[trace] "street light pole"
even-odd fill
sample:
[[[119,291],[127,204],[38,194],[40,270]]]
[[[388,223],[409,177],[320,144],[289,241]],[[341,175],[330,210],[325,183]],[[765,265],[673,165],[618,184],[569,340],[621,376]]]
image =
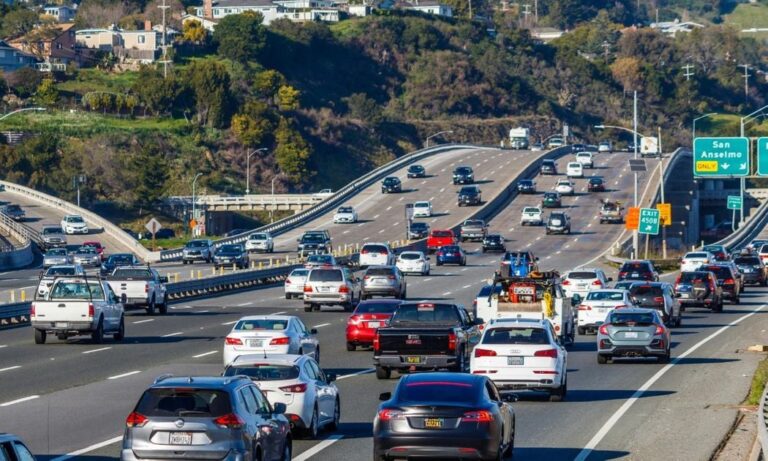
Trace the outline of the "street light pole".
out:
[[[745,125],[750,122],[758,118],[758,114],[762,114],[765,109],[768,109],[768,104],[755,111],[747,115],[740,118],[740,136],[745,138]],[[744,222],[744,205],[745,183],[745,178],[741,176],[740,181],[740,194],[741,198],[740,217],[740,226],[743,226]],[[749,142],[751,145],[751,139]]]
[[[633,106],[633,135],[634,159],[636,160],[638,156],[637,133],[638,124],[637,103],[637,91],[634,91]],[[639,254],[639,238],[638,229],[633,229],[633,250],[636,256]],[[638,174],[635,170],[634,175],[634,207],[638,208]]]
[[[453,130],[448,130],[444,131],[441,131],[437,133],[431,135],[426,138],[425,143],[425,148],[428,148],[429,146],[429,140],[434,137],[438,136],[442,134],[452,134],[453,132]]]
[[[709,113],[693,119],[692,126],[692,147],[693,145],[693,140],[695,140],[696,126],[696,121],[697,121],[701,119],[706,118],[713,115],[715,115],[718,113]]]
[[[192,220],[196,220],[196,182],[198,179],[202,174],[203,173],[197,173],[192,182]],[[193,234],[194,236],[194,232],[193,230]]]
[[[250,191],[249,182],[250,184],[250,158],[255,154],[259,152],[265,151],[268,149],[266,148],[259,148],[247,154],[247,161],[246,184],[246,195],[249,195]]]

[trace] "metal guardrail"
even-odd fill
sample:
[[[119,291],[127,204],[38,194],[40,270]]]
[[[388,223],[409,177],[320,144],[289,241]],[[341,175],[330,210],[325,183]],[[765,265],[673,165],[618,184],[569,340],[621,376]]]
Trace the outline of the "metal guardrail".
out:
[[[0,309],[0,328],[16,326],[25,324],[29,322],[30,306],[29,302],[3,305]]]
[[[757,421],[758,439],[761,445],[762,459],[768,459],[768,387],[767,385],[763,392],[762,398],[761,398],[757,414]]]
[[[322,202],[325,197],[317,196],[310,194],[286,194],[264,195],[258,195],[230,196],[208,195],[195,197],[195,202],[197,206],[216,206],[239,205],[312,205]]]

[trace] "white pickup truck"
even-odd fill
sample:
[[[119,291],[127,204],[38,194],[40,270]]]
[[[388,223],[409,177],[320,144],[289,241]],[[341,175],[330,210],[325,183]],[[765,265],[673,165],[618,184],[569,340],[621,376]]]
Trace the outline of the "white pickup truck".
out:
[[[521,214],[521,226],[528,225],[541,225],[543,222],[542,212],[541,208],[537,207],[524,207]]]
[[[157,308],[162,315],[167,314],[167,302],[166,289],[167,277],[160,275],[155,269],[145,266],[126,266],[116,268],[107,279],[108,284],[124,305],[126,309],[131,308],[145,308],[148,315],[154,315]]]
[[[71,336],[86,335],[90,334],[94,343],[102,343],[106,333],[111,333],[116,341],[123,341],[125,334],[123,305],[106,282],[98,278],[78,277],[63,277],[55,279],[53,285],[44,299],[32,301],[30,314],[36,344],[44,344],[48,334],[56,335],[59,339],[64,340]]]

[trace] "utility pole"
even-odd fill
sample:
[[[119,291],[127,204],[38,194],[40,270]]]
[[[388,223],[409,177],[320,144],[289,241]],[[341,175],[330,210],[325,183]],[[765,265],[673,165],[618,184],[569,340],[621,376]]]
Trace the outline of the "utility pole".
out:
[[[538,26],[538,0],[534,0],[534,16],[535,26]]]
[[[634,159],[638,159],[638,138],[637,134],[638,124],[637,101],[637,91],[634,91],[633,111],[633,115]],[[638,229],[633,229],[633,248],[634,258],[639,258],[639,248]],[[634,207],[638,207],[638,173],[634,171]]]
[[[529,18],[531,13],[530,8],[530,4],[526,4],[522,5],[524,9],[523,9],[522,13],[524,16],[524,23],[523,21],[524,26],[529,27],[530,25]]]
[[[169,62],[167,55],[167,38],[166,10],[171,7],[166,4],[166,0],[163,0],[163,4],[158,6],[162,12],[162,43],[161,47],[163,51],[163,58],[161,62],[163,65],[163,71],[164,79],[167,79],[168,67]]]
[[[658,147],[659,151],[660,173],[660,193],[661,203],[665,203],[664,182],[664,170],[663,153],[661,133],[661,127],[658,127]],[[666,228],[669,223],[661,222],[662,230],[661,228],[662,236],[662,258],[667,260],[667,249]]]
[[[608,57],[610,50],[611,45],[609,42],[605,41],[600,45],[603,47],[604,51],[604,58],[606,62],[608,61]]]
[[[681,67],[684,71],[684,76],[686,77],[686,81],[689,81],[691,76],[695,75],[693,71],[694,66],[690,64],[685,64],[687,65]]]
[[[750,76],[748,72],[749,70],[749,65],[747,64],[744,64],[736,66],[739,67],[743,67],[744,69],[744,77],[743,77],[745,81],[744,86],[745,84],[745,103],[748,103],[748,81]]]
[[[473,18],[472,11],[472,0],[468,0],[469,12],[469,19],[471,22]]]

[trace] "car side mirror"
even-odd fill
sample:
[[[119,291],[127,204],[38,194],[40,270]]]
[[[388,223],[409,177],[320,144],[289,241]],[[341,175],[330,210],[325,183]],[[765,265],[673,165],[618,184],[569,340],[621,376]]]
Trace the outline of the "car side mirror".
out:
[[[392,396],[391,392],[385,392],[379,394],[379,400],[381,401],[385,401],[390,400]]]
[[[328,383],[330,383],[337,380],[337,375],[334,373],[326,373],[326,379]]]
[[[608,282],[612,282],[613,280],[613,278],[612,277],[608,277],[607,280]]]
[[[319,332],[318,331],[316,328],[312,328],[310,331],[310,334],[315,335]]]
[[[273,413],[276,414],[283,414],[286,412],[287,408],[286,404],[278,402],[273,404]]]
[[[473,322],[473,325],[478,326],[482,325],[485,323],[483,319],[478,317],[479,318],[475,318]]]
[[[535,261],[539,261],[539,257],[535,257],[534,259]]]
[[[121,303],[125,304],[127,301],[127,295],[124,293],[123,292],[120,296],[120,299]]]

